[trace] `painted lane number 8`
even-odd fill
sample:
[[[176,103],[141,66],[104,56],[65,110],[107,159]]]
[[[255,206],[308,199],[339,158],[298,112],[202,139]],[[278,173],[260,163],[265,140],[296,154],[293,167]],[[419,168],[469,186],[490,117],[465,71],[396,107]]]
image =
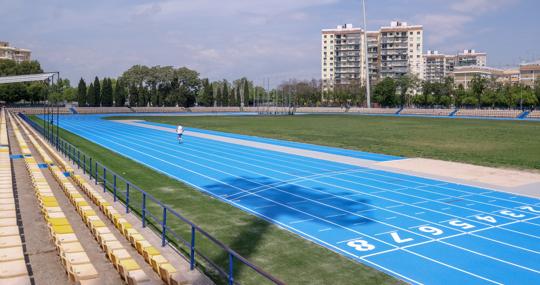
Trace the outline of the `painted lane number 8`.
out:
[[[347,244],[348,246],[352,247],[356,250],[361,251],[370,251],[376,248],[375,247],[375,246],[371,244],[370,245],[367,241],[358,239],[358,240],[349,241]]]

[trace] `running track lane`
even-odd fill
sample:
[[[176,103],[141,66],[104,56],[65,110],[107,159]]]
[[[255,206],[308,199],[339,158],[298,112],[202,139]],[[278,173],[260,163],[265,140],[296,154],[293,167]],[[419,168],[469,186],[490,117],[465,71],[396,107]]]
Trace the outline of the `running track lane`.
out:
[[[179,145],[174,135],[166,132],[106,121],[97,116],[63,116],[60,121],[63,128],[172,177],[179,179],[244,210],[266,219],[319,244],[358,261],[389,273],[410,283],[423,284],[540,284],[540,200],[496,191],[397,173],[364,168],[193,137],[186,136],[184,144]]]

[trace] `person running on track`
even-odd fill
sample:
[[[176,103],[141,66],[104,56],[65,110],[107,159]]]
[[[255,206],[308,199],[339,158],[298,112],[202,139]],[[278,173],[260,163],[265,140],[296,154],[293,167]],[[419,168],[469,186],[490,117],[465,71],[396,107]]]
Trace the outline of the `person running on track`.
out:
[[[183,136],[184,128],[180,125],[178,125],[176,130],[176,134],[177,132],[179,142],[182,142],[182,134]]]

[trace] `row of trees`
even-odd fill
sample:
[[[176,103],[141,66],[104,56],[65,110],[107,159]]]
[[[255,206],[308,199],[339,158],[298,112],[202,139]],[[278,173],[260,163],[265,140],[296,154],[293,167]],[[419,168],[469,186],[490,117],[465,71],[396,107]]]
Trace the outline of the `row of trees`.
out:
[[[95,78],[89,85],[81,78],[76,89],[71,86],[68,79],[59,79],[52,85],[43,82],[0,84],[0,100],[10,103],[23,101],[35,103],[47,100],[54,102],[77,101],[82,106],[182,106],[187,107],[195,105],[206,106],[258,106],[272,104],[283,106],[366,106],[365,88],[359,82],[335,87],[332,91],[322,91],[321,80],[288,80],[271,90],[266,90],[244,77],[231,82],[225,79],[212,82],[208,79],[201,79],[198,72],[184,67],[159,66],[149,67],[142,65],[134,65],[117,78]],[[533,87],[516,84],[504,84],[498,81],[477,76],[472,79],[467,90],[462,86],[456,87],[451,77],[446,78],[441,82],[424,82],[413,76],[406,75],[397,79],[385,78],[372,87],[372,102],[383,107],[409,106],[430,107],[458,107],[525,108],[540,105],[540,81]],[[43,72],[38,61],[17,63],[10,60],[0,60],[0,76],[29,74]]]

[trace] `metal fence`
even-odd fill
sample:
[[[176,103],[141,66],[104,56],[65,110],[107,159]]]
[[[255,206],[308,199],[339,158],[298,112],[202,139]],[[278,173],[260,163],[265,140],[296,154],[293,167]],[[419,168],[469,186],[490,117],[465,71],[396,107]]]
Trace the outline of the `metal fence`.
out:
[[[166,205],[150,194],[96,160],[65,140],[58,137],[58,132],[54,133],[56,126],[47,126],[49,120],[43,120],[47,123],[41,126],[23,114],[19,112],[19,116],[40,133],[79,169],[82,169],[83,173],[89,175],[91,181],[103,189],[103,191],[112,194],[115,203],[122,203],[126,213],[132,212],[140,216],[143,228],[149,227],[156,231],[161,237],[161,243],[163,247],[169,244],[182,256],[186,256],[190,264],[190,269],[194,270],[195,266],[200,266],[206,273],[212,275],[220,281],[224,281],[228,284],[241,284],[234,278],[240,267],[249,269],[255,274],[249,274],[249,283],[260,284],[286,284],[279,280],[255,265],[202,229],[197,225]]]

